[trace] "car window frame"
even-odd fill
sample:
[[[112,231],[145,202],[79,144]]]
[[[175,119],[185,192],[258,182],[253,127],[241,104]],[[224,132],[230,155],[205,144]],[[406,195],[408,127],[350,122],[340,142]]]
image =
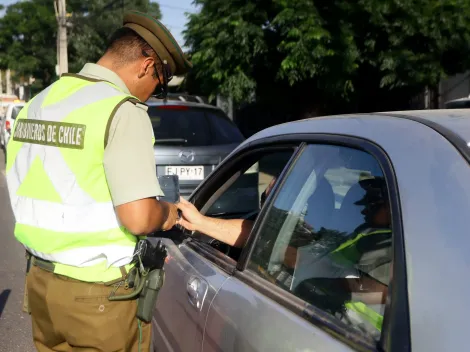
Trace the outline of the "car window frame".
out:
[[[220,169],[216,169],[209,179],[197,188],[190,199],[200,209],[199,198],[202,193],[206,192],[213,180],[219,178],[230,179],[226,175],[235,172],[234,167],[239,159],[251,151],[273,144],[297,144],[297,148],[286,166],[280,175],[258,216],[254,224],[253,229],[239,258],[238,262],[224,255],[216,249],[197,241],[188,240],[188,246],[234,277],[306,320],[314,326],[330,333],[334,332],[334,337],[355,349],[374,351],[411,351],[410,325],[406,267],[403,227],[398,186],[396,176],[392,162],[385,150],[373,141],[348,135],[336,134],[297,134],[268,137],[251,142],[248,147],[242,149],[228,159]],[[269,282],[247,268],[248,261],[265,220],[265,215],[271,208],[286,180],[287,176],[295,165],[305,147],[312,144],[333,145],[346,147],[364,151],[373,156],[379,164],[387,183],[391,205],[392,223],[394,238],[392,243],[393,253],[392,276],[385,307],[381,338],[378,343],[367,338],[323,311],[311,305],[287,291]]]
[[[399,195],[396,175],[390,158],[384,149],[372,141],[362,138],[338,134],[299,134],[292,137],[304,141],[302,148],[297,151],[296,159],[300,156],[306,146],[314,144],[341,146],[361,150],[370,154],[377,160],[387,183],[391,205],[392,223],[394,237],[392,242],[393,256],[392,272],[393,273],[385,307],[381,338],[378,344],[356,332],[346,325],[339,326],[338,321],[326,313],[302,300],[291,293],[269,282],[247,268],[248,262],[261,229],[266,219],[265,215],[271,208],[295,163],[290,163],[289,169],[285,170],[276,188],[272,191],[259,215],[260,221],[256,221],[251,234],[237,264],[237,269],[232,275],[301,317],[308,317],[309,322],[318,327],[335,331],[342,341],[354,348],[370,350],[398,351],[411,351],[409,307],[407,289],[407,280],[403,228]]]

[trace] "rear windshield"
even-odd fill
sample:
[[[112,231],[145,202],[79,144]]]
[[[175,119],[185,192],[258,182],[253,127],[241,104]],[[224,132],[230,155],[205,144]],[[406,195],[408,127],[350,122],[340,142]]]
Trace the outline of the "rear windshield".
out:
[[[186,146],[196,146],[219,145],[237,143],[241,143],[244,138],[238,128],[225,116],[220,112],[202,109],[190,109],[185,107],[171,108],[163,108],[151,106],[148,111],[153,127],[156,144],[162,144]]]

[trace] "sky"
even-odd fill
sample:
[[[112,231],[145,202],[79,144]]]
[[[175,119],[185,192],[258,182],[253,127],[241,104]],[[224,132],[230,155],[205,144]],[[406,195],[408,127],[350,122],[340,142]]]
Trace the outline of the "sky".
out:
[[[161,10],[162,14],[162,22],[170,31],[180,45],[184,48],[184,42],[182,32],[184,29],[187,21],[187,17],[185,16],[185,12],[196,12],[196,7],[192,3],[193,0],[156,0],[160,5]],[[6,6],[13,3],[18,2],[18,0],[0,0],[0,4]],[[0,16],[4,13],[0,12]],[[51,6],[53,1],[51,0]]]
[[[183,37],[181,32],[184,30],[187,21],[187,17],[185,16],[185,12],[193,12],[193,13],[197,11],[196,7],[192,4],[192,0],[161,0],[157,1],[160,5],[162,16],[162,23],[168,28],[179,44],[183,47],[184,42]]]

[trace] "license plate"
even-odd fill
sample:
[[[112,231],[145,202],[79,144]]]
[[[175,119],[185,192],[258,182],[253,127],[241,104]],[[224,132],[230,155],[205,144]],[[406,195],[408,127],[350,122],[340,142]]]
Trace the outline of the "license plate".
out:
[[[204,178],[204,167],[202,166],[167,166],[166,169],[166,175],[176,175],[178,176],[180,180],[203,180]]]

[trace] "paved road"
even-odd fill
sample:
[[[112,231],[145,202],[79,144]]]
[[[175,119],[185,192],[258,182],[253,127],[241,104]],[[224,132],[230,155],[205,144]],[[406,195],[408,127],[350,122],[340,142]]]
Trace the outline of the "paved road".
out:
[[[4,153],[0,148],[0,236],[1,240],[0,245],[0,352],[34,352],[35,349],[32,342],[30,317],[21,311],[23,299],[25,262],[24,253],[21,246],[13,237],[13,231],[14,221],[9,202],[8,194],[6,186],[4,162]]]

